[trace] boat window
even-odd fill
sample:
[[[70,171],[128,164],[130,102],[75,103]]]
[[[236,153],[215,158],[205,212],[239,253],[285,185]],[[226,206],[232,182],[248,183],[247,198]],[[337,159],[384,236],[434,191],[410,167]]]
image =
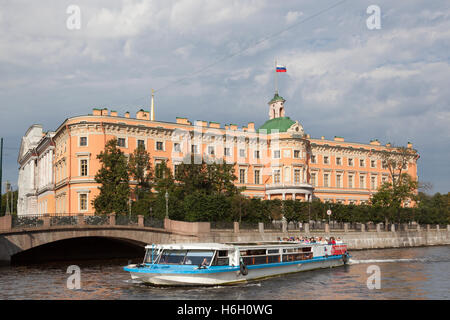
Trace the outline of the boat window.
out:
[[[209,265],[213,256],[214,251],[210,250],[212,251],[189,250],[184,261],[184,264],[201,265],[206,258],[205,265]]]
[[[144,263],[152,263],[152,258],[154,263],[156,260],[157,262],[158,254],[159,256],[159,251],[155,249],[148,249],[147,248],[146,253],[144,260]],[[152,252],[153,250],[153,254]]]
[[[219,250],[216,256],[212,265],[223,266],[229,265],[229,262],[228,251],[224,250]]]
[[[159,264],[181,264],[184,260],[187,250],[164,250],[159,260]]]
[[[269,254],[278,254],[279,253],[279,249],[268,249],[267,252]]]
[[[209,265],[213,256],[214,250],[164,250],[162,253],[158,263],[161,264],[175,264],[182,265],[180,264],[191,265],[200,265],[205,261],[204,265]]]

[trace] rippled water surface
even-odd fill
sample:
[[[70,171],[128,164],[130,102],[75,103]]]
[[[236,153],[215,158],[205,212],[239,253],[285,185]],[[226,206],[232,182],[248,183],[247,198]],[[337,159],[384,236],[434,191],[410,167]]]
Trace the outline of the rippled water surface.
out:
[[[450,246],[444,246],[401,249],[393,249],[353,251],[350,265],[331,269],[316,270],[287,275],[233,286],[204,287],[196,288],[158,288],[130,282],[129,274],[123,271],[122,267],[126,262],[121,263],[108,261],[84,263],[76,263],[81,269],[81,290],[68,290],[66,284],[69,276],[66,272],[69,265],[74,263],[62,263],[34,266],[0,267],[0,299],[172,299],[218,299],[282,299],[287,300],[316,299],[450,299]],[[377,265],[381,272],[381,288],[369,290],[367,286],[367,280],[370,275],[367,271],[370,265]]]

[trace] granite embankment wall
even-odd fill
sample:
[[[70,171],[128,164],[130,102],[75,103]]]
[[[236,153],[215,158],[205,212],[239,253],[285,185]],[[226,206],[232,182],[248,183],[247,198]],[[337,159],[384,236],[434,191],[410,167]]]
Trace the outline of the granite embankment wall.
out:
[[[312,232],[308,233],[300,232],[267,232],[249,231],[236,233],[232,231],[212,231],[208,234],[204,234],[198,238],[200,242],[229,242],[252,241],[271,241],[286,237],[295,236],[334,237],[339,237],[347,244],[349,249],[365,249],[388,248],[414,247],[421,246],[444,245],[450,245],[450,231],[446,229],[437,231],[435,230],[388,232],[332,232],[328,233],[322,232]]]

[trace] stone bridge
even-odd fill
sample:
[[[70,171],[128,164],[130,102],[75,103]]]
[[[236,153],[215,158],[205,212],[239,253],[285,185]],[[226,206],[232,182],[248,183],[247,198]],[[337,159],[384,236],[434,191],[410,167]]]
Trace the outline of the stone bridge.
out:
[[[70,225],[51,225],[51,221],[52,217],[48,216],[42,217],[43,223],[38,226],[33,226],[19,227],[13,225],[11,216],[0,217],[0,264],[10,264],[12,255],[41,246],[59,241],[80,238],[92,237],[112,239],[143,247],[148,244],[157,243],[196,242],[201,241],[202,235],[209,235],[209,223],[194,223],[174,221],[167,219],[164,222],[164,226],[160,228],[144,226],[143,217],[139,216],[136,224],[122,225],[116,225],[112,214],[106,224],[94,225],[86,224],[84,216],[77,216],[75,220],[77,223]]]

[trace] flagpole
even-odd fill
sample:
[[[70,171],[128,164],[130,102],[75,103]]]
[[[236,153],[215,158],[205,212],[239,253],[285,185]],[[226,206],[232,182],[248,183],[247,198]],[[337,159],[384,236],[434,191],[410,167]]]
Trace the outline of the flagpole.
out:
[[[278,94],[278,88],[277,73],[277,62],[275,58],[275,93]]]

